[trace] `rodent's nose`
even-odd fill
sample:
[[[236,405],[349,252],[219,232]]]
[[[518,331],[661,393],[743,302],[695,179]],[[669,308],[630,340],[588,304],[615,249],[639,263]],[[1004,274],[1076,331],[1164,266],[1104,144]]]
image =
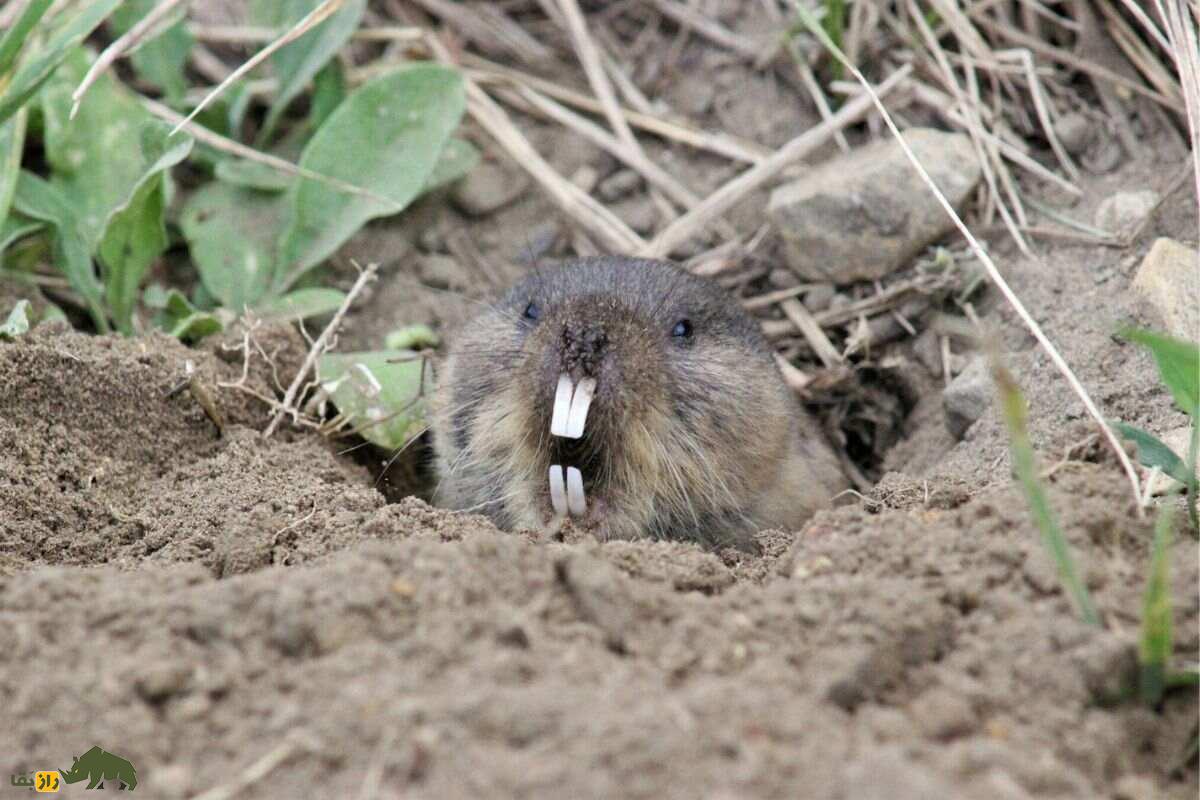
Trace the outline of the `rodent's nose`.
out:
[[[569,324],[563,327],[562,338],[562,348],[565,370],[569,372],[581,371],[585,374],[593,376],[608,346],[608,335],[602,327],[574,325]]]

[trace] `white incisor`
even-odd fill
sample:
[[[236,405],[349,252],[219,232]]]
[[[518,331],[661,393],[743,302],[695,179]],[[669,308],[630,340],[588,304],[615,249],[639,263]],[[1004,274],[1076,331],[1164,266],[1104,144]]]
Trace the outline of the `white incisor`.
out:
[[[551,435],[564,438],[578,439],[583,436],[590,407],[596,388],[595,378],[584,378],[576,385],[568,374],[562,373],[558,378],[550,427]],[[565,478],[562,465],[554,464],[549,469],[549,483],[551,502],[557,516],[585,516],[587,507],[582,475],[577,467],[567,467]]]

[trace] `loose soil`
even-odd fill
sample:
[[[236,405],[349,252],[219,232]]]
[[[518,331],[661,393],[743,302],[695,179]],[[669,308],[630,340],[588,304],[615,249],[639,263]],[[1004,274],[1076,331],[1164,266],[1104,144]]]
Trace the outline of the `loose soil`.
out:
[[[1156,710],[1122,696],[1133,684],[1151,521],[1136,514],[1128,484],[1052,366],[1004,305],[986,293],[977,303],[1031,404],[1031,426],[1051,495],[1106,627],[1097,630],[1078,621],[1011,478],[1004,427],[993,409],[956,443],[941,417],[940,383],[911,366],[917,401],[872,493],[817,516],[801,532],[762,532],[758,556],[659,542],[544,541],[532,534],[499,532],[483,518],[440,511],[387,485],[378,453],[287,426],[265,441],[266,406],[230,384],[244,377],[239,333],[194,349],[163,336],[96,337],[51,322],[0,348],[0,772],[59,768],[96,743],[136,764],[141,796],[182,799],[223,787],[222,797],[801,797],[849,800],[1196,797],[1197,767],[1183,758],[1199,713],[1195,691],[1174,693]],[[1121,322],[1158,323],[1129,293],[1133,270],[1157,235],[1195,244],[1196,205],[1185,189],[1167,200],[1143,234],[1126,249],[1038,241],[1038,261],[1021,256],[997,233],[990,242],[1006,274],[1108,415],[1160,431],[1182,425],[1146,354],[1111,335]],[[546,200],[532,189],[517,204],[481,220],[465,220],[441,196],[425,201],[402,221],[369,227],[342,255],[385,261],[381,280],[349,317],[341,348],[376,347],[396,325],[421,321],[445,327],[470,309],[459,294],[415,290],[420,285],[461,288],[422,271],[452,233],[496,264],[494,273],[461,277],[471,296],[520,273],[523,257],[559,224]],[[677,105],[704,88],[725,129],[775,146],[812,120],[772,100],[773,86],[703,50],[694,63],[717,76],[707,88],[682,81],[662,89]],[[1163,186],[1187,161],[1175,150],[1150,145],[1111,174],[1084,177],[1085,197],[1070,212],[1084,221],[1112,191]],[[1200,649],[1200,579],[1193,533],[1180,532],[1171,554],[1176,659],[1195,663]],[[253,357],[242,386],[270,395],[294,373],[307,346],[297,332],[281,327],[255,332],[276,369]],[[607,158],[532,123],[526,131],[564,173]],[[720,185],[730,165],[672,150],[695,187]],[[760,220],[764,193],[729,216],[744,231]],[[737,103],[781,111],[753,130]],[[211,396],[224,426],[221,434],[196,397]],[[180,388],[192,362],[195,388]]]

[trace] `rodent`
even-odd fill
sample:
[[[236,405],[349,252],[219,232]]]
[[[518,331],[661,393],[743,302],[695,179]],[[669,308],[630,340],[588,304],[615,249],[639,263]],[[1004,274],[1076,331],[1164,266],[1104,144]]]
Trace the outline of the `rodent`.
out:
[[[833,452],[785,384],[759,327],[719,285],[665,261],[604,255],[533,270],[493,304],[463,325],[439,370],[431,414],[437,478],[434,500],[439,506],[487,514],[500,528],[543,530],[557,526],[567,516],[603,539],[670,538],[753,550],[753,533],[764,528],[796,529],[847,484]],[[579,404],[591,389],[592,401],[570,420],[569,401]],[[579,437],[561,435],[574,424]]]

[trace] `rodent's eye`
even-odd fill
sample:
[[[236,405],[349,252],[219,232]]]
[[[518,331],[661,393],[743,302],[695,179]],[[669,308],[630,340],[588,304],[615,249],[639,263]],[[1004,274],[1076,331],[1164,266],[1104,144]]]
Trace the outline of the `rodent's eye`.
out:
[[[693,334],[693,327],[691,322],[687,319],[682,319],[675,324],[672,330],[672,336],[678,338],[690,338]]]
[[[536,302],[530,301],[525,308],[523,312],[523,318],[530,321],[537,321],[540,316],[540,310]]]

